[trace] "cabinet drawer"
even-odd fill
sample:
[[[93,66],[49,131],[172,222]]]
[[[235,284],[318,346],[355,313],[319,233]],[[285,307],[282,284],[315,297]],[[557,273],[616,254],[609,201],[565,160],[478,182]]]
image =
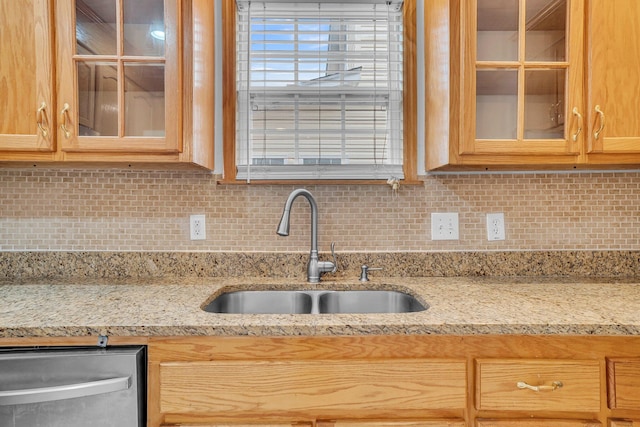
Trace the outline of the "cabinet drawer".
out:
[[[600,363],[595,360],[533,360],[507,359],[497,360],[476,360],[476,389],[477,408],[481,410],[574,411],[596,412],[600,410]]]
[[[425,410],[460,410],[466,407],[466,362],[462,360],[433,360],[396,359],[375,361],[355,360],[315,360],[253,361],[249,360],[160,363],[160,409],[162,413],[200,413],[225,416],[282,416],[304,418],[317,416],[343,418],[361,414],[386,417],[391,413],[415,414]]]
[[[313,427],[313,424],[309,422],[269,423],[262,422],[261,420],[256,420],[255,422],[247,423],[196,423],[162,424],[160,427]]]
[[[374,421],[365,419],[363,420],[348,420],[326,421],[316,421],[316,427],[465,427],[466,425],[464,420],[460,419],[425,420],[404,421],[394,420]]]
[[[607,366],[608,402],[610,409],[636,409],[640,408],[640,359],[607,359]]]
[[[510,420],[477,420],[476,427],[601,427],[602,425],[598,420],[571,420],[567,419],[563,420],[553,419],[528,419],[516,420],[518,419]]]

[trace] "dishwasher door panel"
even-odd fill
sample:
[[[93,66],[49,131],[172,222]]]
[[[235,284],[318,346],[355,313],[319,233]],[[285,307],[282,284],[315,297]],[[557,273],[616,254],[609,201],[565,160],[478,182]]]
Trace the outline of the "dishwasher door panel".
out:
[[[0,349],[0,427],[143,427],[146,422],[146,364],[145,347],[83,348],[30,348]]]

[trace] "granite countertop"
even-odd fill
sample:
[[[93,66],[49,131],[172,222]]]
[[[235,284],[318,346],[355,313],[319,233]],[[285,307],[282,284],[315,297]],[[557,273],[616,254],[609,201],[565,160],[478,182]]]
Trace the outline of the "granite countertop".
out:
[[[640,279],[508,277],[453,277],[375,278],[365,286],[370,289],[390,289],[408,292],[430,306],[426,311],[401,314],[335,314],[257,315],[215,314],[202,311],[201,306],[225,290],[253,289],[360,289],[364,286],[356,280],[323,281],[320,285],[310,285],[297,280],[242,278],[225,279],[221,278],[193,277],[184,279],[159,278],[137,279],[94,279],[6,280],[0,283],[0,338],[85,336],[102,334],[111,336],[266,335],[445,334],[520,334],[635,335],[640,333]]]

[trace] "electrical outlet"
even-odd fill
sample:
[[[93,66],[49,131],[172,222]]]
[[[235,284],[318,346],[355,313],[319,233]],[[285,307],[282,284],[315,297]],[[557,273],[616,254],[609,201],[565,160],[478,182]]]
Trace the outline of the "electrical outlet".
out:
[[[431,213],[431,236],[432,240],[459,240],[459,234],[458,213]]]
[[[489,241],[505,240],[505,221],[503,213],[491,213],[486,215],[487,231],[487,237]]]
[[[190,236],[191,240],[206,240],[206,232],[205,215],[190,215]]]

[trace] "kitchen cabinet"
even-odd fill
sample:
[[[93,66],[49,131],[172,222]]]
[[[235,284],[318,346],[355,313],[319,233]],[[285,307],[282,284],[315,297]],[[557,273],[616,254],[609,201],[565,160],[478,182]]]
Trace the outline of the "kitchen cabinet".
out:
[[[451,50],[434,57],[432,53],[427,53],[428,64],[450,60],[450,86],[438,85],[434,93],[427,92],[426,114],[428,118],[440,116],[449,121],[450,127],[449,137],[427,133],[427,169],[434,169],[450,166],[481,166],[572,165],[580,161],[582,154],[583,101],[584,61],[583,54],[584,2],[580,0],[479,0],[463,1],[453,0],[440,6],[451,8],[451,17],[443,17],[448,25],[433,25],[434,18],[429,15],[446,13],[425,7],[427,39],[449,29]],[[429,97],[448,97],[451,103],[448,109],[443,106],[433,107]],[[430,76],[427,83],[432,85],[443,77]]]
[[[640,338],[634,337],[573,336],[393,336],[237,337],[149,337],[149,426],[291,425],[310,424],[320,427],[372,427],[387,426],[410,427],[524,427],[547,426],[562,427],[635,426],[640,418],[639,392],[640,380]]]
[[[640,359],[635,358],[631,359],[614,359],[607,359],[607,373],[608,371],[607,383],[609,391],[608,398],[608,406],[612,409],[636,409],[640,408]]]
[[[180,51],[181,42],[179,5],[177,0],[147,0],[142,4],[129,0],[92,1],[88,0],[56,1],[57,66],[58,74],[58,109],[61,122],[57,133],[63,152],[115,152],[176,153],[182,150],[179,123],[182,106],[181,92]]]
[[[587,34],[589,74],[588,79],[588,109],[587,162],[594,164],[640,164],[640,115],[638,111],[640,104],[640,29],[640,3],[635,0],[593,0],[588,2],[588,17]]]
[[[183,424],[184,423],[176,424],[162,424],[162,427],[311,427],[314,425],[311,423],[270,423],[266,424],[260,420],[254,420],[246,423],[229,423],[219,424],[211,423]]]
[[[484,410],[563,411],[586,412],[597,412],[600,408],[600,365],[598,360],[547,360],[543,361],[522,359],[494,360],[476,359],[477,370],[477,409]]]
[[[460,420],[431,420],[397,421],[378,421],[356,420],[338,420],[336,421],[320,421],[316,422],[316,427],[465,427],[464,421]]]
[[[425,7],[426,69],[426,124],[435,123],[435,132],[426,131],[426,169],[551,169],[616,167],[640,164],[640,120],[637,113],[640,90],[640,41],[640,4],[633,0],[598,0],[587,2],[580,0],[437,0],[432,7]],[[433,74],[433,67],[444,62],[450,64],[447,73]],[[448,50],[435,46],[436,40],[448,42]],[[450,128],[445,132],[438,128],[444,120]]]
[[[326,426],[436,426],[460,426],[466,405],[467,381],[467,361],[461,358],[399,357],[366,357],[366,343],[358,339],[315,339],[257,338],[246,340],[192,340],[171,339],[154,341],[150,348],[150,375],[155,379],[150,393],[158,394],[157,404],[151,409],[156,415],[150,425],[184,424],[200,422],[204,425],[250,423],[259,419],[261,424],[306,422]]]
[[[53,161],[59,164],[159,164],[167,167],[196,166],[213,169],[213,73],[206,75],[193,64],[213,70],[213,5],[202,0],[183,2],[176,0],[112,0],[106,1],[90,0],[58,1],[30,0],[37,12],[28,13],[14,6],[2,16],[11,21],[18,14],[24,15],[25,25],[35,26],[38,44],[26,47],[37,49],[43,65],[35,64],[16,54],[11,66],[3,66],[1,71],[32,67],[44,76],[56,76],[56,81],[40,79],[26,75],[27,82],[15,84],[20,87],[30,84],[44,93],[30,95],[38,104],[28,120],[33,123],[23,131],[14,127],[1,130],[4,135],[0,141],[0,160],[6,164],[13,162]],[[29,132],[33,141],[23,142],[10,134]],[[5,43],[16,49],[24,49],[9,38]],[[47,32],[46,23],[50,24],[55,15],[54,31]],[[46,145],[48,156],[29,153],[35,150],[43,151]],[[16,2],[2,1],[10,5]]]
[[[320,421],[315,422],[316,427],[465,427],[465,423],[461,420],[457,421],[445,420],[403,421],[379,421],[355,420]],[[202,424],[163,424],[162,427],[312,427],[314,424],[310,422],[269,423],[267,424],[257,419],[246,423]]]
[[[24,157],[37,153],[44,158],[51,158],[55,147],[53,117],[55,108],[53,93],[53,53],[52,49],[53,31],[51,4],[50,0],[0,0],[0,72],[0,151],[11,153],[21,152]]]
[[[480,155],[510,156],[513,163],[528,163],[540,156],[546,162],[575,162],[580,153],[579,140],[572,137],[578,132],[571,119],[571,109],[582,105],[580,85],[582,81],[582,32],[583,2],[575,0],[544,0],[535,2],[494,0],[475,0],[461,3],[463,35],[468,49],[463,52],[461,106],[462,113],[461,136],[457,153],[462,157]]]
[[[636,427],[640,426],[640,419],[634,420],[623,420],[612,419],[610,422],[609,426],[612,427]]]
[[[322,416],[334,418],[346,417],[361,412],[375,417],[394,412],[409,414],[428,409],[461,409],[465,407],[466,362],[457,360],[432,360],[410,359],[383,360],[229,360],[174,362],[160,364],[160,408],[163,413],[209,414],[213,416],[225,416],[276,417],[281,413],[302,419],[311,415],[314,419]]]
[[[149,427],[275,426],[360,427],[531,427],[542,426],[565,427],[632,427],[640,425],[640,405],[638,401],[640,381],[640,336],[485,335],[355,335],[351,336],[237,336],[109,337],[110,345],[148,345],[148,386],[147,399]],[[29,346],[96,345],[96,337],[0,338],[0,346]],[[540,390],[516,386],[522,381]],[[553,387],[558,380],[563,386]]]
[[[598,421],[580,420],[546,419],[526,419],[524,420],[478,420],[476,426],[479,427],[599,427],[603,425]]]

